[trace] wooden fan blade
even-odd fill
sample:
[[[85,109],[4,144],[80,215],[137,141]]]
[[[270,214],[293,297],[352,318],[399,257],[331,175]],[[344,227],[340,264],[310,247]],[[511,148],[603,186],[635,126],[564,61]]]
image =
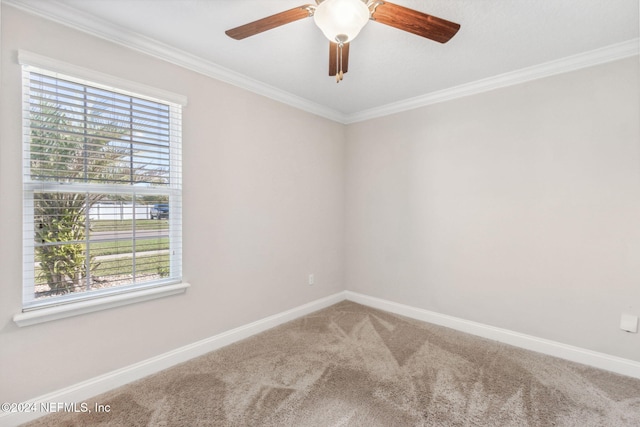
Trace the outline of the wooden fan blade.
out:
[[[372,19],[380,23],[387,25],[442,43],[446,43],[456,34],[461,25],[440,18],[385,1],[376,7],[375,11],[372,15]]]
[[[338,55],[338,44],[330,41],[329,58],[329,76],[335,76],[337,73],[338,63],[337,65]],[[349,43],[344,43],[342,50],[342,70],[345,74],[348,70],[349,46]]]
[[[237,40],[240,40],[283,25],[305,18],[310,16],[309,9],[310,5],[305,5],[269,16],[241,26],[225,31],[228,36]]]

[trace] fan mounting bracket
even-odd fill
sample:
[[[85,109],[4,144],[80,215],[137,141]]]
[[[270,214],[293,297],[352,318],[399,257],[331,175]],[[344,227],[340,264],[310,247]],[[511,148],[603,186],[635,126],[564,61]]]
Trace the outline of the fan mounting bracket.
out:
[[[384,4],[385,2],[381,0],[369,0],[367,4],[368,9],[369,7],[370,13],[370,19],[375,21],[375,19],[374,15],[376,11],[377,7],[378,7]]]

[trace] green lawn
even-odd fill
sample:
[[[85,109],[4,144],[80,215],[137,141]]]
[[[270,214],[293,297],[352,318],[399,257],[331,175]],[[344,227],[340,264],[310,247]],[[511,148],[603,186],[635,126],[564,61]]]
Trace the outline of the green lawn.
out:
[[[99,264],[93,274],[94,277],[105,280],[109,280],[109,277],[123,276],[132,274],[132,261],[131,257],[120,258],[104,260],[98,260]],[[169,270],[169,254],[161,254],[159,255],[148,255],[142,256],[138,255],[136,258],[136,267],[138,275],[147,275],[160,274]],[[40,267],[35,267],[36,285],[47,284],[41,274]]]
[[[132,241],[109,242],[92,242],[90,248],[90,253],[94,256],[99,256],[119,254],[132,253],[133,249]],[[161,250],[169,249],[169,237],[157,238],[141,239],[137,240],[136,253],[148,251]]]
[[[91,231],[97,232],[102,231],[125,231],[133,229],[133,220],[95,220],[90,223]],[[169,227],[168,220],[164,219],[160,220],[155,220],[146,219],[142,220],[136,220],[136,229],[142,230],[147,229],[151,229],[155,230],[160,229],[168,229]]]
[[[94,277],[99,277],[107,280],[109,276],[119,276],[132,274],[132,262],[131,258],[119,258],[106,261],[99,261],[100,264],[93,274]],[[136,264],[138,276],[143,272],[146,274],[159,274],[161,269],[169,269],[169,254],[161,254],[163,255],[143,256],[136,257]]]

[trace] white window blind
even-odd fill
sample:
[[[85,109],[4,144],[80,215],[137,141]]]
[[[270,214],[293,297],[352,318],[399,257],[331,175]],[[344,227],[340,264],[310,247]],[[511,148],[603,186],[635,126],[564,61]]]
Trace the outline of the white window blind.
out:
[[[23,311],[140,289],[179,283],[182,279],[181,217],[182,213],[181,144],[181,105],[23,64],[23,127],[24,155],[23,198],[24,260]]]

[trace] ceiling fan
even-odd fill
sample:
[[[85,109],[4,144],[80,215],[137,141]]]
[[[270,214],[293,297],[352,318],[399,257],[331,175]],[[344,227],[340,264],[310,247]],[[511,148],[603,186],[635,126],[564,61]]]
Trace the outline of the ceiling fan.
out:
[[[225,32],[229,37],[240,40],[301,19],[313,16],[315,23],[330,41],[329,58],[329,76],[336,76],[336,82],[340,82],[348,69],[349,43],[354,39],[369,20],[374,21],[442,43],[449,41],[459,31],[460,25],[456,23],[382,0],[317,0],[315,5],[307,4],[257,20],[229,30]]]

